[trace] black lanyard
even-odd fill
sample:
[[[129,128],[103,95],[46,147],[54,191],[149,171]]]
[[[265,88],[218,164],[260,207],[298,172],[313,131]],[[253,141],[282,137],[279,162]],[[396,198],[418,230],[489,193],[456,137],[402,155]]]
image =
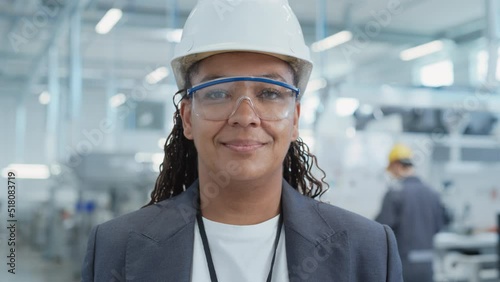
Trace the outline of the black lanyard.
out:
[[[201,238],[203,243],[204,251],[208,265],[210,276],[212,282],[218,282],[218,281],[214,266],[213,261],[208,243],[208,241],[200,210],[197,214],[197,220]],[[276,234],[274,242],[274,248],[272,260],[269,273],[266,281],[271,282],[272,275],[276,254],[278,244],[280,236],[283,223],[282,212],[281,212],[279,217],[278,228]]]

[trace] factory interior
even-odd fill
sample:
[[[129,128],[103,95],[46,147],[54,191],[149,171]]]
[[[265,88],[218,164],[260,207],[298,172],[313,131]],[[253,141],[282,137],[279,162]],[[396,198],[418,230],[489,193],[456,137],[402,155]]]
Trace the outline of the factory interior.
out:
[[[0,168],[2,174],[0,190],[0,281],[60,282],[79,281],[89,233],[93,226],[140,208],[148,202],[164,157],[163,148],[173,124],[173,95],[178,90],[170,65],[175,46],[181,39],[183,25],[197,0],[2,0],[0,4]],[[288,0],[299,21],[314,64],[314,69],[301,102],[300,136],[318,158],[319,165],[325,172],[329,190],[319,199],[371,219],[376,217],[391,181],[387,173],[388,155],[394,144],[403,143],[412,148],[416,173],[440,195],[451,222],[434,237],[433,264],[435,281],[500,281],[499,241],[500,201],[500,0]],[[8,273],[11,199],[9,180],[15,180],[16,274]],[[212,0],[228,10],[238,1]],[[115,281],[124,281],[117,272]],[[15,179],[8,174],[15,171]]]

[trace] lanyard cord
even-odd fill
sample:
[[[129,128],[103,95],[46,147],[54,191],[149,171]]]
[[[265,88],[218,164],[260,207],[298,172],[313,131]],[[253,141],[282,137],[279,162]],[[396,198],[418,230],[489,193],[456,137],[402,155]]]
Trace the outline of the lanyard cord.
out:
[[[214,266],[213,261],[208,243],[208,240],[200,211],[198,211],[197,216],[197,220],[199,228],[201,238],[203,243],[204,251],[206,258],[210,274],[211,281],[214,282],[218,282],[218,281]],[[279,217],[278,227],[275,238],[274,243],[274,248],[272,260],[269,273],[266,281],[271,282],[272,275],[276,254],[278,244],[280,236],[283,223],[282,212]]]

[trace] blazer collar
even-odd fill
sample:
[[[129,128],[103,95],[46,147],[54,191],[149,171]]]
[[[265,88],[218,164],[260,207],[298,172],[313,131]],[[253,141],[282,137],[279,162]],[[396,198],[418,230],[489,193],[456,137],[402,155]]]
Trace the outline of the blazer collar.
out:
[[[283,181],[282,204],[283,209],[286,243],[287,262],[290,281],[329,281],[338,282],[351,281],[349,268],[350,255],[347,232],[343,230],[334,230],[328,223],[321,212],[321,208],[325,205],[313,199],[304,196],[294,189],[285,181]]]
[[[132,232],[129,235],[126,254],[126,264],[125,269],[126,281],[155,281],[190,282],[194,236],[194,226],[195,218],[198,207],[198,181],[195,181],[186,191],[171,199],[157,203],[161,207],[160,212],[155,215],[142,231]]]
[[[312,243],[316,243],[327,238],[335,232],[323,219],[319,213],[318,208],[319,202],[310,198],[305,197],[292,187],[283,179],[282,200],[282,207],[284,215],[284,225],[289,229],[300,235],[306,240]]]
[[[198,181],[195,181],[186,191],[171,199],[158,203],[162,210],[154,216],[141,232],[130,232],[127,246],[126,261],[126,279],[134,281],[190,281],[194,235],[194,226],[199,196]],[[282,191],[282,204],[286,241],[287,262],[289,270],[290,281],[300,280],[319,281],[349,281],[347,273],[338,270],[346,269],[349,256],[347,234],[341,230],[333,230],[322,216],[319,210],[319,202],[303,196],[283,180]]]

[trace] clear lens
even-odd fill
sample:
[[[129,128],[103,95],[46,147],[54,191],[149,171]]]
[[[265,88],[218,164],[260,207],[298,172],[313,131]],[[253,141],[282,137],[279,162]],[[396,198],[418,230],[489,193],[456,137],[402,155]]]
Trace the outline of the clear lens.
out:
[[[248,81],[241,78],[238,80],[233,80],[226,78],[217,83],[217,80],[204,83],[194,87],[189,91],[193,98],[193,110],[196,115],[208,120],[225,120],[235,113],[241,103],[249,103],[257,115],[264,120],[279,120],[287,118],[294,109],[295,100],[298,93],[293,86],[290,86],[281,82],[263,78]]]

